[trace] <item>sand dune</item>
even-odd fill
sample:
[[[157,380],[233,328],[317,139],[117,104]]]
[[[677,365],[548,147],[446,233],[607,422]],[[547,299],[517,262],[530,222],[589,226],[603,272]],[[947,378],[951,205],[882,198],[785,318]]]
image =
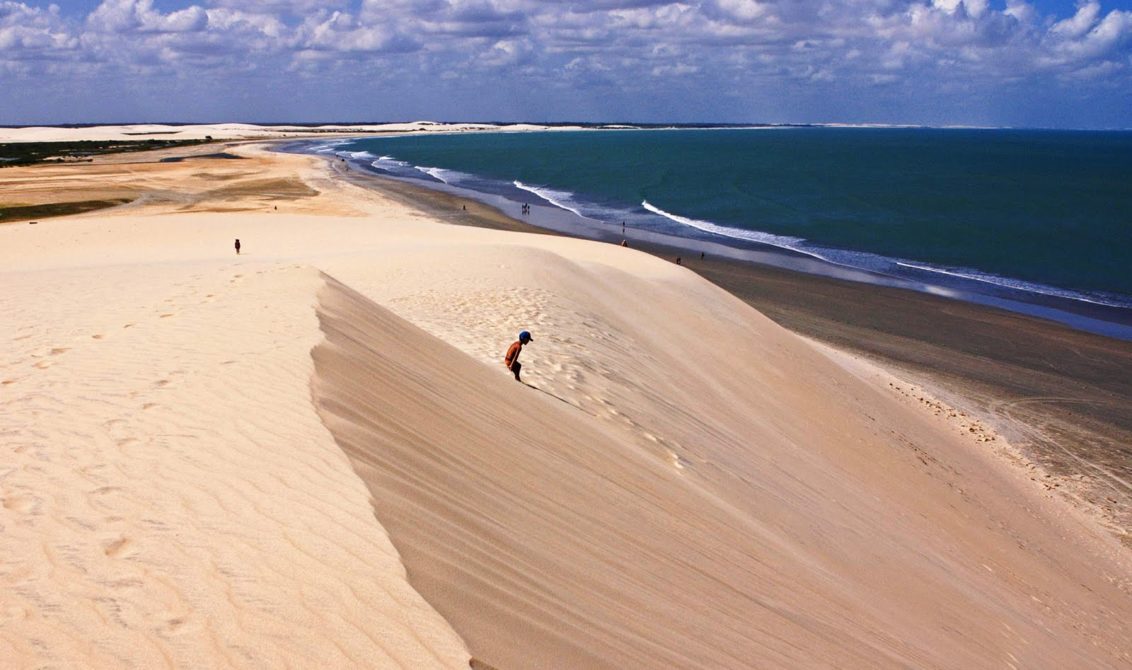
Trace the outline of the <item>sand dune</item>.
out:
[[[327,423],[373,492],[377,514],[405,558],[413,582],[466,639],[475,655],[499,667],[801,667],[1107,667],[1129,651],[1120,642],[1120,619],[1091,609],[1094,593],[1108,592],[1111,604],[1127,607],[1127,597],[1060,538],[1082,528],[1017,505],[1040,505],[1036,496],[972,450],[974,442],[831,363],[829,359],[709,287],[666,286],[605,270],[590,271],[512,249],[496,295],[484,290],[480,331],[489,331],[494,304],[505,304],[517,274],[563,277],[542,301],[531,286],[532,302],[554,305],[526,354],[534,390],[518,385],[499,368],[497,351],[479,366],[333,279],[321,293],[320,314],[328,342],[315,350],[315,394]],[[469,333],[469,324],[441,316],[432,328],[446,339]],[[1092,635],[1110,641],[1108,661],[1089,649]],[[421,289],[428,307],[459,302]],[[1050,546],[1057,558],[1034,556],[1030,541]],[[591,310],[586,321],[569,311],[573,300]],[[1106,540],[1081,540],[1096,551]]]
[[[247,139],[258,140],[275,138],[353,136],[372,133],[506,131],[553,130],[577,130],[572,125],[551,127],[528,124],[453,123],[418,122],[306,126],[241,124],[237,123],[169,125],[165,124],[140,124],[109,126],[69,127],[50,126],[0,127],[0,142],[56,142],[90,140],[135,141],[151,139],[166,140],[196,140],[213,139],[220,140]]]
[[[1047,497],[958,425],[894,390],[884,372],[805,342],[686,270],[632,250],[582,241],[447,226],[335,179],[321,162],[241,149],[248,161],[195,161],[144,168],[144,191],[168,195],[91,215],[0,227],[0,338],[8,344],[0,361],[0,526],[0,657],[19,667],[279,667],[467,667],[470,658],[495,667],[771,667],[1106,668],[1132,663],[1125,622],[1132,620],[1127,551],[1077,511]],[[528,387],[514,382],[499,361],[503,350],[522,326],[536,334],[523,356]],[[49,174],[67,184],[100,185],[90,166],[58,166]],[[280,181],[295,185],[285,200],[255,186]]]

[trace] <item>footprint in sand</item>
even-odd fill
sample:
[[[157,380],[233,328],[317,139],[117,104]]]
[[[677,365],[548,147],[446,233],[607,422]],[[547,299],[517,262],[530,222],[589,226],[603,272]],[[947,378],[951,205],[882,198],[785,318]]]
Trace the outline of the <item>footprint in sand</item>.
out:
[[[152,403],[147,403],[143,404],[142,409],[144,410],[148,410],[158,406],[158,403],[154,403],[150,402]]]
[[[690,462],[680,456],[674,451],[666,449],[668,459],[671,465],[678,470],[685,470],[690,464]]]
[[[172,313],[162,313],[159,318],[163,318],[161,319],[173,317],[176,314]]]
[[[104,545],[104,552],[108,557],[115,558],[123,558],[134,554],[134,543],[129,539],[124,537],[109,542]]]
[[[70,350],[66,347],[58,347],[50,349],[50,355],[55,356],[60,355]]]
[[[130,328],[137,324],[132,323],[128,323],[123,326],[124,329],[126,329]]]
[[[13,379],[5,379],[7,380],[0,381],[0,385],[9,385],[13,384],[17,381]]]
[[[174,617],[167,620],[161,632],[167,635],[174,634],[180,631],[180,629],[184,627],[187,622],[187,617]]]
[[[95,464],[93,465],[89,465],[78,468],[77,471],[80,475],[89,480],[99,480],[100,478],[99,472],[107,468],[106,464]]]
[[[8,496],[2,499],[2,505],[5,509],[22,514],[37,514],[42,501],[37,496],[17,495]]]
[[[99,340],[103,340],[105,336],[102,334],[94,334],[90,336],[93,338],[91,339]]]
[[[36,363],[32,366],[39,369],[46,369],[54,365],[48,361],[41,361]]]
[[[155,382],[154,385],[155,386],[159,388],[165,387],[171,383],[168,379],[162,379]]]

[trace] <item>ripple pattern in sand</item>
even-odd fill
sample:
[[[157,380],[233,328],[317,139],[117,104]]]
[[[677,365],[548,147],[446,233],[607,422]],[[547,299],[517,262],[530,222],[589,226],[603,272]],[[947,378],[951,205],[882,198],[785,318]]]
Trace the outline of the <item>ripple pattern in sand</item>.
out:
[[[316,272],[294,265],[239,266],[220,262],[147,270],[146,281],[138,284],[130,267],[21,274],[7,279],[0,337],[11,343],[0,360],[0,449],[0,602],[0,659],[23,659],[28,667],[141,668],[164,667],[414,667],[467,665],[462,643],[405,582],[401,562],[369,509],[367,495],[309,405],[310,347],[319,335],[308,297],[319,283]]]

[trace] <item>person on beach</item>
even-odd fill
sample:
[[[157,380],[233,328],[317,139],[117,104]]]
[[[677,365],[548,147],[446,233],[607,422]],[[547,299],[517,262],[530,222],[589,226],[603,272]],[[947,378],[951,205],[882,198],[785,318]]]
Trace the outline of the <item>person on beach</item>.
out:
[[[513,373],[516,380],[521,381],[520,375],[521,365],[518,360],[519,355],[524,345],[534,340],[528,331],[524,330],[519,333],[518,340],[511,345],[507,351],[505,357],[504,362],[507,368]]]
[[[238,255],[240,254],[241,246],[240,240],[237,238],[235,239],[235,243],[234,245],[236,254]]]

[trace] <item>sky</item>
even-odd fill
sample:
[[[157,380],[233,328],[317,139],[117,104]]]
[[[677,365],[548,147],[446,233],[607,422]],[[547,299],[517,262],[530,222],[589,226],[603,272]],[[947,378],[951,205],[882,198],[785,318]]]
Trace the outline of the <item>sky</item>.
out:
[[[1063,128],[1132,128],[1132,0],[625,0],[58,0],[54,2],[0,0],[0,125],[142,122],[588,121],[593,122],[865,123]]]

